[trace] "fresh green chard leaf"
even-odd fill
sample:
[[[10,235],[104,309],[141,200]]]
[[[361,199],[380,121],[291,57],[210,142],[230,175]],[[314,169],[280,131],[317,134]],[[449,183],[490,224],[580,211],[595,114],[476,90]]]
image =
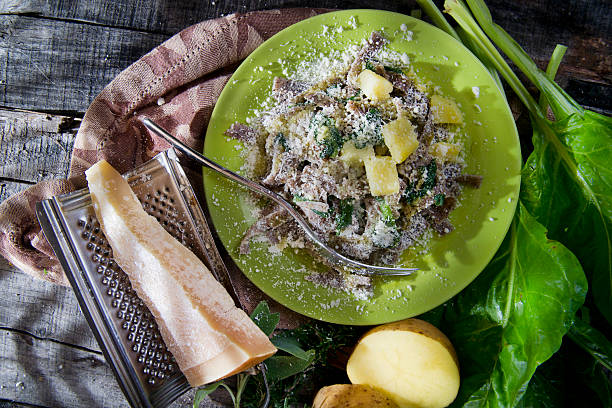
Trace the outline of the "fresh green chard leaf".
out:
[[[585,277],[577,258],[560,243],[547,239],[545,229],[520,203],[509,233],[492,261],[472,284],[457,296],[447,307],[442,325],[457,350],[462,368],[462,383],[458,397],[453,406],[485,407],[513,407],[519,403],[536,368],[560,348],[562,336],[568,331],[576,312],[584,301],[587,286]]]
[[[534,151],[528,159],[522,175],[525,187],[522,191],[522,199],[529,210],[549,231],[550,237],[563,243],[579,257],[590,280],[595,302],[603,315],[612,325],[612,180],[609,176],[609,159],[612,155],[612,119],[584,109],[543,72],[519,45],[500,27],[493,23],[489,10],[482,0],[468,0],[469,11],[458,0],[446,0],[445,7],[507,81],[531,113],[534,133],[533,137]],[[556,121],[551,122],[494,46],[502,50],[540,91],[552,109]],[[495,45],[489,40],[487,34],[494,41]]]
[[[612,343],[599,331],[581,319],[577,319],[569,332],[569,337],[579,346],[588,353],[600,364],[612,373]]]
[[[445,195],[443,194],[436,194],[434,197],[434,205],[439,206],[440,206],[444,205],[445,197]]]
[[[612,322],[612,181],[607,173],[612,153],[612,120],[587,110],[582,118],[576,113],[562,121],[534,128],[533,144],[534,150],[527,160],[522,172],[524,188],[521,194],[521,199],[538,220],[548,228],[550,237],[563,243],[578,256],[591,282],[590,287],[598,308],[608,321]]]
[[[279,322],[280,320],[280,313],[271,313],[267,302],[261,301],[256,307],[253,311],[250,317],[257,326],[268,336],[270,336]]]
[[[341,200],[338,208],[338,212],[335,217],[336,225],[336,233],[339,234],[352,222],[352,217],[354,209],[352,199],[344,199]]]

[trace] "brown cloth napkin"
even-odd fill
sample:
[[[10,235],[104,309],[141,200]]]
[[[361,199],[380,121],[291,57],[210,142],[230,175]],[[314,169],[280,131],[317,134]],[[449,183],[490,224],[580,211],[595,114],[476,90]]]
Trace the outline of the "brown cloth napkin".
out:
[[[275,33],[301,20],[327,10],[296,8],[235,14],[199,23],[183,30],[144,56],[118,75],[95,99],[86,112],[76,138],[71,161],[69,180],[44,181],[8,199],[0,205],[0,253],[21,270],[35,277],[64,285],[69,284],[58,261],[42,233],[34,212],[35,202],[84,187],[84,171],[99,160],[105,159],[122,173],[146,161],[170,146],[166,142],[150,134],[139,121],[142,116],[147,116],[197,150],[202,150],[205,131],[215,103],[237,64]],[[238,277],[238,294],[243,305],[250,310],[260,296],[253,296],[254,288],[243,278]]]

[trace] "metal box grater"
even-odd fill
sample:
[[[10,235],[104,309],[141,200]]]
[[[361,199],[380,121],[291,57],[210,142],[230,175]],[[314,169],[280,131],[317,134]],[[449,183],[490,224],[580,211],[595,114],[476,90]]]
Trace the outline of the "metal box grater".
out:
[[[129,403],[134,407],[165,407],[190,388],[165,345],[152,315],[133,290],[127,276],[113,260],[112,251],[100,228],[94,212],[88,189],[84,189],[42,201],[36,205],[37,215],[44,233],[55,252],[73,288],[83,312]],[[158,220],[168,232],[189,248],[205,263],[234,299],[236,305],[241,306],[230,282],[229,275],[218,252],[204,216],[189,182],[173,150],[159,154],[151,160],[124,175],[147,212]]]

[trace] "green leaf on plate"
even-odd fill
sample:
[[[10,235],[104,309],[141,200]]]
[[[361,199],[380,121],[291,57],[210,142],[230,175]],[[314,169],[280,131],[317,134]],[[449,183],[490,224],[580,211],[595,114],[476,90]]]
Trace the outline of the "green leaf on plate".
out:
[[[587,286],[585,277],[577,258],[560,243],[546,239],[546,230],[520,203],[509,233],[495,257],[479,277],[454,300],[447,308],[443,326],[458,352],[463,378],[459,395],[453,406],[486,407],[509,407],[517,405],[522,398],[528,384],[537,367],[559,349],[563,335],[568,331],[576,312],[584,301]]]
[[[268,336],[270,336],[278,324],[280,320],[280,313],[271,313],[268,305],[266,301],[261,301],[256,307],[253,311],[250,317],[261,330]]]
[[[264,361],[267,368],[267,377],[270,382],[281,380],[304,371],[314,361],[315,355],[313,350],[307,351],[308,357],[306,360],[295,356],[273,356]]]

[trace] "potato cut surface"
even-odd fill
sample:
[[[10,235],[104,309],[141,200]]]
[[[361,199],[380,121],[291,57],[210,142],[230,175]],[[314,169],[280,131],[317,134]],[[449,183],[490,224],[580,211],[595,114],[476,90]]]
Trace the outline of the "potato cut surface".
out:
[[[388,397],[375,389],[367,385],[357,384],[337,384],[321,388],[315,397],[313,404],[313,408],[398,408],[397,404]]]
[[[410,120],[404,117],[401,117],[384,125],[382,131],[384,141],[389,150],[392,157],[397,164],[401,163],[413,153],[417,148],[419,144],[415,130]]]
[[[372,196],[382,196],[394,194],[399,192],[399,179],[395,162],[391,156],[374,156],[364,161],[366,173],[366,175]]]
[[[366,384],[385,391],[400,407],[439,408],[449,405],[456,397],[460,382],[459,371],[453,351],[449,350],[450,343],[438,340],[436,335],[429,336],[427,330],[409,331],[414,328],[396,326],[367,333],[358,344],[350,358],[347,367],[347,374],[353,384]]]
[[[390,93],[393,91],[393,86],[390,81],[370,70],[366,69],[361,72],[357,78],[357,83],[365,95],[369,98],[375,100],[383,100],[389,98]]]

